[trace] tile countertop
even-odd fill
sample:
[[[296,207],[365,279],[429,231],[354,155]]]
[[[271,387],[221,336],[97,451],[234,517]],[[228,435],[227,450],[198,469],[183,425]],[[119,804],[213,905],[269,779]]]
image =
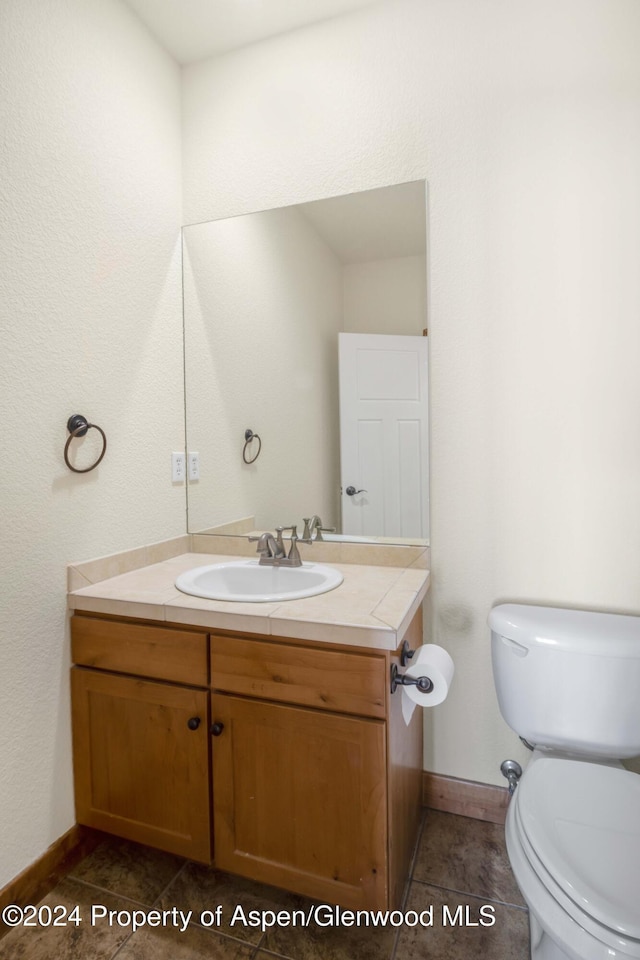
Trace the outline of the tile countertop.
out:
[[[429,583],[429,572],[426,567],[428,553],[397,554],[403,565],[329,562],[343,574],[344,582],[332,591],[306,599],[272,602],[244,603],[203,599],[182,593],[175,588],[175,580],[178,575],[194,567],[230,560],[230,553],[183,552],[152,563],[147,562],[155,556],[152,548],[142,548],[127,555],[136,555],[126,572],[111,574],[121,566],[116,557],[68,567],[69,580],[68,609],[204,627],[336,643],[395,651],[426,594]],[[186,536],[180,546],[188,546]]]

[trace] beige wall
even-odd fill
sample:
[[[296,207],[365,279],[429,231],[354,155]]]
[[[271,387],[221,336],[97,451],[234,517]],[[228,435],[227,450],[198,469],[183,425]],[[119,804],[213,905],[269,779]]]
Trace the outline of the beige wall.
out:
[[[358,333],[421,336],[427,321],[426,300],[426,273],[424,256],[411,256],[348,264],[343,267],[344,332]]]
[[[499,0],[394,0],[184,70],[184,196],[187,221],[219,217],[425,177],[429,181],[430,219],[431,476],[434,639],[451,650],[458,670],[450,698],[427,721],[427,765],[436,772],[501,783],[498,767],[504,756],[524,757],[524,750],[499,716],[492,682],[486,616],[492,604],[505,598],[640,612],[640,448],[637,442],[637,412],[640,407],[640,288],[637,265],[640,260],[640,59],[637,54],[640,6],[635,0],[544,0],[536,4]]]
[[[3,0],[0,35],[1,99],[0,327],[2,332],[0,518],[1,563],[0,638],[0,888],[75,822],[72,791],[68,678],[69,652],[65,624],[65,563],[157,540],[184,532],[184,489],[170,483],[170,451],[183,447],[179,259],[180,190],[179,70],[120,3],[110,0],[68,0],[49,4],[35,0]],[[68,416],[78,411],[104,428],[110,446],[98,469],[83,476],[69,473],[62,458]],[[94,448],[89,435],[77,458],[86,463]]]

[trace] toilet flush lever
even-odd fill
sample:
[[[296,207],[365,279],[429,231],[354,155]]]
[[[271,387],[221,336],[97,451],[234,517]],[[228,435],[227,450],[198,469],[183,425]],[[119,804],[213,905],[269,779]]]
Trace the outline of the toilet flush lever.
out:
[[[504,646],[506,647],[517,656],[524,658],[528,655],[529,651],[527,647],[507,637],[501,636],[500,638]]]

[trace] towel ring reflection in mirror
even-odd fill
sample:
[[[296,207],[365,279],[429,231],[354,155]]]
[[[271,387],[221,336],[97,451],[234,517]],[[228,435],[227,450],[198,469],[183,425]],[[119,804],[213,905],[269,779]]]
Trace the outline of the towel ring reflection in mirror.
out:
[[[261,438],[250,429],[247,429],[244,434],[245,442],[242,456],[245,464],[251,464],[255,462],[259,456],[261,451]],[[247,449],[249,445],[253,440],[257,440],[258,444],[257,450],[254,456],[250,458],[247,455]]]
[[[64,459],[67,466],[71,471],[78,473],[84,473],[89,472],[99,465],[105,454],[107,446],[107,441],[105,433],[102,428],[95,424],[90,424],[83,415],[77,414],[71,416],[67,423],[67,428],[70,434],[66,442],[64,449]],[[76,438],[84,437],[89,429],[95,429],[101,434],[102,440],[102,449],[100,454],[93,464],[85,468],[77,468],[71,464],[68,454],[71,441]]]

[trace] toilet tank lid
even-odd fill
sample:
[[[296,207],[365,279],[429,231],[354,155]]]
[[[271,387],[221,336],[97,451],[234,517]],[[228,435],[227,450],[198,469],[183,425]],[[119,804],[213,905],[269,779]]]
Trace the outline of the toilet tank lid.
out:
[[[528,648],[539,647],[549,648],[554,647],[568,652],[613,657],[640,658],[640,616],[636,616],[550,607],[518,604],[502,604],[492,608],[487,622],[493,632]]]

